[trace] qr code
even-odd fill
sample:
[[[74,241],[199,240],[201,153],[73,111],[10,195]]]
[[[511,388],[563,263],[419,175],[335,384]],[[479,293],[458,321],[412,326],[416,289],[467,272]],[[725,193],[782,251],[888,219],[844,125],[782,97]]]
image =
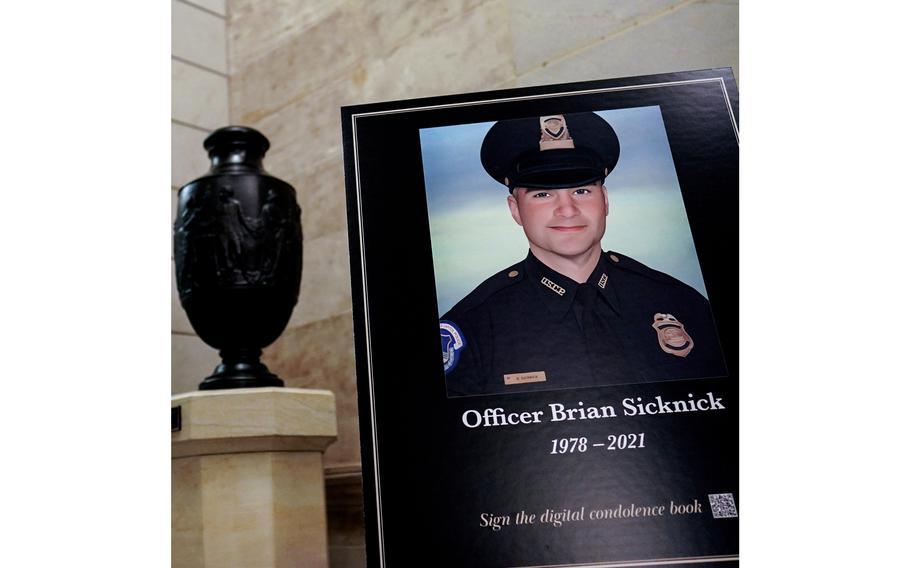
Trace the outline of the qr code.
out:
[[[724,493],[720,494],[708,494],[711,509],[714,518],[729,518],[738,517],[737,511],[734,499],[732,493]]]

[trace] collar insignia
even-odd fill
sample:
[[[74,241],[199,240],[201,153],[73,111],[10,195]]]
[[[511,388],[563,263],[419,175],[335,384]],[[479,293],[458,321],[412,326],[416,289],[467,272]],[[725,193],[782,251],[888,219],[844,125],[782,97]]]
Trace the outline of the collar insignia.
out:
[[[604,289],[606,285],[608,280],[608,276],[604,273],[603,273],[600,278],[598,285],[601,289]]]
[[[566,290],[554,282],[545,277],[541,278],[541,283],[553,291],[560,296],[564,295]]]
[[[652,327],[656,330],[659,345],[664,352],[679,357],[685,357],[690,353],[694,346],[694,341],[685,330],[684,325],[671,314],[655,313]]]

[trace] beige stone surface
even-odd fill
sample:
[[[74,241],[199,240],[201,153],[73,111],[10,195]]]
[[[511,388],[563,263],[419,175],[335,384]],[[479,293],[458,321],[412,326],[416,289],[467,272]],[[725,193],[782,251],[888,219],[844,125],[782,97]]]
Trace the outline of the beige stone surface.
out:
[[[171,105],[172,118],[186,123],[210,129],[228,125],[228,80],[226,76],[175,60],[171,61],[172,72]]]
[[[387,89],[403,78],[402,89],[412,90],[416,88],[437,92],[429,87],[433,80],[415,86],[402,71],[414,76],[412,70],[416,65],[426,71],[444,64],[457,52],[462,63],[484,69],[490,55],[488,39],[505,35],[504,26],[490,26],[489,15],[473,16],[474,12],[485,12],[479,0],[449,0],[432,2],[351,0],[347,2],[322,2],[306,3],[272,2],[262,9],[245,0],[236,5],[231,18],[232,115],[242,122],[255,122],[290,105],[342,77],[349,77],[357,87],[365,84],[370,71],[364,62],[390,63],[390,68],[377,70],[392,75],[382,81],[371,79],[377,86],[367,88],[355,102],[365,102],[378,96],[395,97]],[[301,127],[313,117],[307,114],[299,116]],[[332,107],[309,105],[310,109],[327,110]],[[452,42],[437,36],[452,33]],[[499,24],[505,24],[505,13],[502,9]],[[462,78],[473,74],[449,73]]]
[[[268,137],[274,150],[266,157],[266,165],[268,169],[270,156],[279,152],[291,152],[304,165],[318,163],[341,155],[341,128],[340,107],[360,100],[360,88],[351,77],[346,76],[324,83],[311,93],[274,113],[264,114],[254,110],[247,114],[236,98],[232,99],[232,118],[255,127]],[[240,77],[232,81],[232,86],[247,79]]]
[[[328,566],[328,539],[322,452],[336,436],[334,396],[325,390],[282,388],[262,388],[188,393],[172,397],[172,405],[181,407],[182,429],[172,433],[172,562],[174,566],[225,568]]]
[[[221,362],[216,350],[205,344],[201,339],[194,335],[171,334],[171,390],[172,394],[188,392],[197,390],[199,383],[213,372],[216,365]]]
[[[201,472],[203,532],[207,566],[273,566],[275,561],[273,505],[274,501],[271,465],[274,452],[204,456],[189,459],[199,459]]]
[[[264,351],[263,360],[271,370],[283,378],[288,387],[329,389],[335,394],[337,414],[338,440],[325,451],[326,467],[347,466],[360,463],[358,414],[353,341],[353,327],[352,312],[347,313],[288,330],[271,346]]]
[[[228,27],[231,73],[234,74],[258,59],[269,54],[294,36],[305,32],[310,27],[326,19],[333,10],[337,10],[348,0],[232,0]]]
[[[348,242],[346,229],[313,239],[306,239],[304,246],[304,260],[299,300],[293,311],[288,327],[292,328],[331,317],[351,310],[350,271],[348,256]]]
[[[675,5],[683,4],[692,0],[638,0],[631,2],[624,0],[596,1],[584,0],[563,0],[556,2],[549,0],[508,0],[509,16],[508,26],[513,30],[512,39],[516,71],[520,74],[603,39],[623,28],[652,17]]]
[[[197,568],[205,565],[203,534],[203,520],[201,472],[201,460],[197,458],[185,458],[171,461],[171,524],[172,546],[172,568]]]
[[[305,241],[319,238],[333,232],[347,230],[343,160],[339,153],[320,162],[314,163],[305,161],[292,151],[278,147],[267,159],[267,171],[289,183],[296,189],[298,202],[302,211],[301,219]]]
[[[248,453],[244,454],[203,456],[199,459],[202,472],[203,501],[202,506],[204,544],[207,566],[273,566],[275,562],[274,525],[272,510],[274,503],[271,465],[274,453]]]
[[[327,530],[321,453],[317,452],[262,452],[184,457],[172,460],[172,566],[225,568],[327,566]]]
[[[491,86],[491,90],[498,90],[515,88],[517,85],[517,77],[511,77],[503,80]]]
[[[508,24],[507,4],[501,0],[490,0],[465,13],[462,17],[449,20],[412,38],[385,57],[372,59],[355,70],[353,80],[363,85],[358,102],[371,102],[384,100],[420,97],[489,89],[493,85],[516,76],[511,54],[511,36]]]
[[[362,38],[370,43],[374,48],[369,53],[372,59],[381,59],[397,49],[405,46],[416,37],[440,27],[444,24],[462,19],[467,13],[487,0],[438,0],[431,2],[416,2],[412,0],[387,0],[380,2],[369,0],[353,0],[354,4],[365,21],[365,26],[371,33],[370,38]]]
[[[275,479],[274,506],[273,513],[277,523],[276,540],[286,545],[276,547],[276,566],[324,566],[328,564],[327,525],[322,454],[312,453],[283,452],[274,454],[272,468]]]
[[[182,429],[172,433],[172,453],[174,457],[233,451],[296,450],[324,450],[337,436],[335,396],[326,390],[269,387],[208,391],[199,391],[172,396],[172,407],[180,406],[182,410]]]
[[[734,74],[738,73],[738,3],[709,1],[694,3],[687,3],[643,25],[630,28],[582,51],[569,58],[559,60],[545,67],[520,76],[518,80],[519,86],[525,86],[697,69],[733,66]]]
[[[194,6],[174,0],[172,1],[171,42],[172,55],[221,73],[227,73],[226,20],[222,17],[211,14]]]
[[[175,188],[181,187],[187,183],[205,174],[211,166],[206,152],[202,143],[211,131],[192,128],[181,124],[171,123],[171,186]]]
[[[227,0],[184,0],[187,2],[194,5],[208,10],[225,17],[227,13]]]
[[[347,231],[347,216],[343,162],[342,156],[331,157],[321,163],[317,164],[305,174],[300,183],[303,190],[303,197],[302,201],[304,230],[308,238],[316,239],[325,235]]]
[[[346,2],[328,10],[318,24],[300,29],[262,57],[239,67],[244,58],[237,45],[230,50],[239,63],[233,70],[231,86],[232,117],[242,123],[249,123],[274,112],[345,73],[358,60],[365,56],[369,31],[364,28],[356,7]],[[310,108],[319,112],[330,112],[331,106]],[[303,116],[300,128],[309,123],[310,117]]]

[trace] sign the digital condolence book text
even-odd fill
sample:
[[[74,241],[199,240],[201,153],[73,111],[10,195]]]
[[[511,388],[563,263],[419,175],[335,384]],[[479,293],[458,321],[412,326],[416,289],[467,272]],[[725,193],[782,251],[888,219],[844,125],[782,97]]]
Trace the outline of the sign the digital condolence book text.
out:
[[[477,567],[710,564],[731,565],[738,559],[738,93],[729,68],[351,106],[342,108],[368,565],[375,568],[420,565]],[[574,347],[560,344],[562,331],[517,326],[490,319],[512,300],[519,323],[542,306],[574,301],[575,284],[527,258],[530,238],[509,214],[507,181],[488,176],[480,157],[482,143],[496,122],[519,133],[521,120],[540,121],[540,155],[557,146],[577,149],[587,143],[581,122],[607,123],[618,139],[619,158],[604,182],[609,203],[602,258],[589,283],[602,291],[605,327],[620,346],[640,341],[648,353],[624,352],[625,360],[647,359],[649,372],[617,379],[601,366],[590,371],[596,383],[584,384],[548,369],[548,359]],[[496,389],[463,396],[453,382],[456,345],[491,363],[475,372]],[[662,313],[659,306],[691,297],[709,307],[713,330],[686,328],[684,304]],[[722,352],[721,371],[675,374],[716,339]],[[520,356],[502,376],[495,362],[504,350],[539,341],[542,347]],[[448,329],[439,320],[455,304],[454,315],[483,309],[482,323],[454,321]],[[541,302],[513,301],[522,285]],[[534,194],[541,199],[559,194],[557,189]],[[587,338],[589,352],[601,338]],[[598,374],[614,377],[597,385]],[[593,325],[579,315],[578,326]]]

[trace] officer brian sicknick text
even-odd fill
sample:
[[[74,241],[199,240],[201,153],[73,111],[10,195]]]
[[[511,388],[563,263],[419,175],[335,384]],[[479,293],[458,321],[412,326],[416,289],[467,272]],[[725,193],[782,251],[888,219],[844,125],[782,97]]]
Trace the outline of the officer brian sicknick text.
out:
[[[576,408],[568,408],[560,403],[550,403],[547,410],[509,412],[502,408],[488,408],[481,411],[472,409],[465,411],[462,415],[462,424],[469,428],[503,426],[540,423],[544,421],[552,422],[612,418],[617,417],[617,412],[613,405],[587,406],[580,400]],[[635,416],[725,410],[722,397],[715,397],[711,391],[701,398],[695,398],[690,392],[687,399],[668,401],[659,396],[644,401],[641,397],[628,397],[621,400],[622,416]]]

